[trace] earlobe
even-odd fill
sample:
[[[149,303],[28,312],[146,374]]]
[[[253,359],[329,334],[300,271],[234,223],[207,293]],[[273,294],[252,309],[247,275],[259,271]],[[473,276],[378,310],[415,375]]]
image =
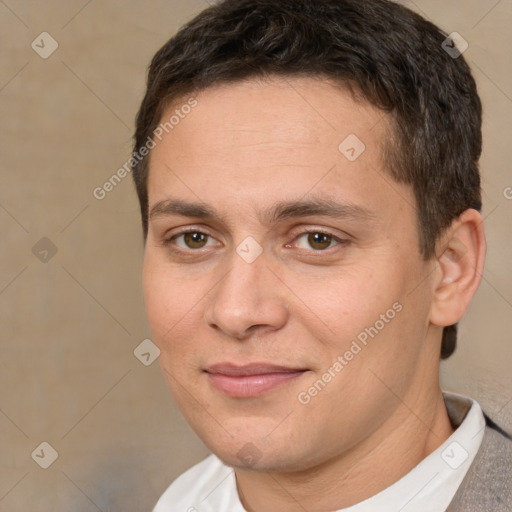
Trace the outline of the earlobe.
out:
[[[452,224],[438,242],[437,263],[439,272],[434,283],[434,294],[431,311],[431,323],[438,326],[446,326],[455,324],[461,319],[478,287],[483,271],[486,247],[482,216],[476,210],[468,209],[461,214]]]

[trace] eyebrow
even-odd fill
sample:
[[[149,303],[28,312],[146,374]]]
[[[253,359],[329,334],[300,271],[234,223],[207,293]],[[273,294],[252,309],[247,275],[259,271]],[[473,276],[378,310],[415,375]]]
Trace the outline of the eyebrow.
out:
[[[336,218],[350,219],[358,221],[370,221],[376,218],[375,214],[363,207],[352,203],[341,203],[329,198],[321,198],[317,197],[305,200],[287,201],[278,202],[260,213],[260,218],[270,224],[292,218],[297,218],[311,216],[322,216]],[[158,217],[175,215],[213,221],[225,222],[225,218],[213,208],[203,203],[190,202],[177,199],[168,199],[156,203],[150,210],[149,215],[150,220]]]

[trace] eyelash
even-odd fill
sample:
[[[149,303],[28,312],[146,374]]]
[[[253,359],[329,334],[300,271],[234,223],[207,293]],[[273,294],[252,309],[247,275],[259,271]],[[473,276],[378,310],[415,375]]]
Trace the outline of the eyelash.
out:
[[[349,240],[340,238],[328,231],[320,229],[313,229],[300,232],[294,237],[294,243],[303,236],[311,234],[323,234],[332,237],[331,243],[336,241],[335,245],[322,250],[314,249],[306,250],[308,249],[299,249],[301,250],[313,253],[326,253],[335,247],[348,245]],[[208,233],[195,229],[186,229],[167,238],[162,242],[173,252],[183,254],[193,252],[199,252],[204,248],[194,249],[189,248],[185,249],[181,248],[176,248],[173,243],[178,237],[191,233],[204,235],[210,238],[215,238]],[[286,244],[287,248],[290,244]]]

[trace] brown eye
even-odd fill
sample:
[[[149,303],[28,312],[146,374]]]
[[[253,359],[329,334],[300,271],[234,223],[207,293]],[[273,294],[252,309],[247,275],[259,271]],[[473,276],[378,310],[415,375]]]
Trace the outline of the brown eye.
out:
[[[208,240],[208,235],[202,233],[196,232],[183,233],[185,245],[189,248],[194,249],[203,248],[206,244]]]
[[[186,232],[183,232],[180,234],[175,235],[169,238],[166,242],[167,245],[173,245],[181,249],[187,250],[188,249],[201,249],[211,244],[210,235],[201,232],[195,231],[190,231]]]
[[[309,233],[308,238],[308,242],[312,248],[319,250],[328,249],[332,241],[332,236],[324,233]]]
[[[313,231],[304,233],[297,238],[296,246],[302,249],[313,249],[316,251],[320,251],[325,250],[342,242],[338,238],[330,234],[321,232],[315,232]]]

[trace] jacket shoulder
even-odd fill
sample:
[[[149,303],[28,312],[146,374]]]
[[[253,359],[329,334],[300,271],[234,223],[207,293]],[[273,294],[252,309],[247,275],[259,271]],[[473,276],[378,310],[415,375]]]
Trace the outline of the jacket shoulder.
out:
[[[496,424],[486,416],[486,424],[485,433],[479,450],[468,472],[446,512],[455,512],[509,512],[512,508],[512,438],[510,434]]]

